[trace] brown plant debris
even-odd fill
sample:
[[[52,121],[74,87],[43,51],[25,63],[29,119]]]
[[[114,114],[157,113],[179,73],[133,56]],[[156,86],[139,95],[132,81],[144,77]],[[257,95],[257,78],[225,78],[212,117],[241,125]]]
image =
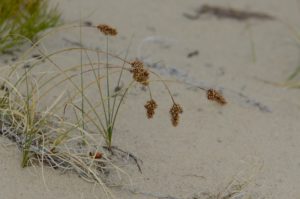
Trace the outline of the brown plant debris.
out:
[[[101,159],[103,156],[104,155],[100,152],[96,152],[94,153],[90,152],[89,154],[92,158],[97,159]]]
[[[145,105],[143,106],[146,108],[147,114],[148,119],[154,118],[153,117],[154,113],[155,115],[155,110],[157,107],[157,102],[156,104],[155,100],[151,99],[152,100],[147,101]]]
[[[173,106],[171,108],[169,112],[171,117],[172,124],[175,128],[178,125],[179,121],[179,114],[182,114],[183,113],[183,109],[182,108],[179,104],[175,103],[173,103]]]
[[[184,13],[184,16],[189,19],[194,20],[198,19],[202,16],[200,15],[208,14],[212,15],[218,18],[225,18],[232,19],[240,21],[245,21],[250,19],[267,20],[273,20],[276,18],[272,16],[264,13],[258,12],[254,12],[238,10],[231,8],[226,8],[218,6],[212,6],[205,4],[206,5],[202,5],[199,9],[197,9],[195,14],[193,15]]]
[[[140,61],[136,60],[130,63],[132,68],[131,68],[130,72],[133,73],[133,79],[138,82],[145,86],[147,86],[149,83],[149,72],[144,68],[144,64]]]
[[[6,93],[10,92],[9,91],[9,89],[5,84],[4,82],[2,85],[1,83],[0,90],[7,92]]]
[[[214,101],[220,104],[220,105],[224,105],[228,103],[227,102],[221,93],[213,89],[209,89],[208,91],[207,89],[207,99],[213,101]]]
[[[93,26],[92,22],[90,21],[86,21],[82,24],[85,24],[83,25],[89,27]]]
[[[188,53],[187,56],[189,58],[196,56],[200,55],[199,54],[199,51],[198,50],[194,50],[194,51]]]
[[[42,55],[38,54],[34,54],[33,53],[32,58],[38,59],[36,60],[40,60],[44,57]]]
[[[111,27],[111,26],[105,24],[101,24],[96,27],[100,30],[100,33],[101,31],[104,35],[109,36],[115,36],[117,35],[117,31],[116,29]]]

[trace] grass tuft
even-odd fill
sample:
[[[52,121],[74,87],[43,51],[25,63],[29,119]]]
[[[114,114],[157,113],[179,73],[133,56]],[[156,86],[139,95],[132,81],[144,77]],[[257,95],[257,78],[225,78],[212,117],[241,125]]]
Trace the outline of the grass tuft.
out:
[[[108,197],[113,196],[106,185],[116,185],[123,180],[123,176],[129,177],[121,168],[123,158],[129,158],[136,164],[140,172],[142,171],[137,157],[113,145],[113,137],[115,133],[119,111],[131,89],[137,86],[142,86],[148,91],[149,99],[144,106],[146,110],[146,117],[152,118],[158,106],[149,87],[154,83],[160,83],[167,92],[171,108],[169,112],[172,125],[177,127],[179,123],[179,117],[183,112],[182,106],[176,102],[165,80],[153,71],[149,70],[141,60],[127,60],[127,51],[125,58],[121,57],[109,52],[109,41],[116,37],[117,30],[107,25],[91,26],[72,25],[60,27],[49,32],[44,35],[20,56],[21,60],[8,66],[1,67],[0,86],[0,134],[15,142],[23,153],[22,168],[35,164],[47,165],[55,169],[75,172],[84,179],[90,182],[95,182],[102,186]],[[81,41],[87,30],[100,32],[107,41],[102,45],[107,47],[103,50],[82,47],[76,47],[57,49],[51,52],[37,45],[43,40],[48,39],[60,31],[80,28],[80,46],[84,46]],[[60,58],[66,55],[77,57],[80,53],[80,63],[69,65],[59,62]],[[220,93],[214,91],[208,98],[224,105],[226,101]],[[32,59],[32,53],[38,53],[43,59]],[[103,56],[105,61],[101,62]]]
[[[47,29],[55,26],[59,23],[60,19],[60,14],[57,7],[49,8],[48,1],[46,0],[1,0],[0,5],[0,53],[5,53],[10,51],[18,47],[27,41],[23,38],[26,38],[32,41],[36,41],[38,37],[41,32]]]
[[[170,95],[172,104],[176,103],[166,83],[157,75],[146,68],[140,60],[130,61],[109,52],[109,42],[115,30],[105,27],[101,32],[106,39],[106,50],[104,51],[82,47],[61,49],[49,52],[37,44],[54,35],[61,30],[72,28],[80,28],[80,44],[87,28],[97,29],[100,27],[88,27],[80,26],[61,27],[48,32],[42,37],[20,56],[22,58],[17,62],[1,68],[0,82],[1,86],[0,99],[0,134],[15,142],[23,154],[21,166],[26,167],[36,164],[47,165],[55,169],[59,169],[78,173],[80,177],[90,182],[95,182],[101,185],[110,197],[107,185],[118,185],[118,181],[122,182],[123,176],[127,173],[115,165],[122,165],[122,158],[129,157],[137,166],[142,173],[138,158],[131,154],[113,145],[113,137],[118,114],[120,109],[131,88],[138,86],[148,86],[150,99],[153,99],[150,89],[150,79],[158,76]],[[56,57],[72,54],[77,57],[80,52],[80,64],[68,66],[59,64]],[[152,103],[148,111],[148,118],[153,117],[156,106]],[[39,53],[42,59],[32,59],[32,53]],[[121,81],[128,82],[121,88]],[[99,62],[103,56],[105,62]],[[116,84],[119,89],[113,89]],[[138,66],[132,63],[139,63]],[[153,77],[149,74],[155,74]]]

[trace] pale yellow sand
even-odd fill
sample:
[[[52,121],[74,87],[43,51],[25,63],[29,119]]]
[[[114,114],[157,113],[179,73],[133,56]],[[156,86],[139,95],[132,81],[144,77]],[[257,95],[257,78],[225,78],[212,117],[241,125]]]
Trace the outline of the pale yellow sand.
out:
[[[137,48],[144,39],[150,36],[157,36],[171,45],[167,48],[158,45],[150,46],[155,50],[152,55],[152,62],[160,61],[167,67],[185,71],[188,75],[187,81],[203,83],[207,86],[223,87],[225,95],[229,102],[227,106],[222,107],[207,101],[203,92],[189,89],[189,86],[175,84],[170,86],[173,91],[179,95],[175,99],[184,106],[184,113],[178,128],[173,128],[170,124],[168,116],[170,102],[160,90],[154,92],[159,102],[160,109],[153,121],[148,121],[144,115],[143,103],[148,99],[145,93],[135,90],[142,95],[131,96],[121,111],[115,139],[116,145],[133,153],[143,160],[143,174],[139,174],[133,164],[128,170],[134,183],[132,187],[126,185],[126,190],[112,189],[118,198],[160,198],[147,195],[131,195],[127,189],[135,189],[139,192],[158,194],[165,197],[169,195],[178,198],[190,198],[195,194],[205,192],[218,193],[237,175],[242,175],[251,180],[248,191],[255,198],[270,198],[275,199],[300,198],[300,91],[274,87],[257,79],[278,82],[285,80],[299,63],[299,49],[293,39],[293,33],[279,21],[252,21],[248,24],[228,19],[219,20],[213,17],[206,17],[193,21],[183,17],[183,13],[191,13],[204,3],[257,11],[266,12],[296,27],[300,27],[299,22],[300,17],[299,2],[295,0],[242,0],[238,1],[226,0],[203,1],[193,0],[162,0],[106,0],[67,0],[63,1],[53,0],[53,3],[58,2],[66,22],[79,21],[80,11],[84,21],[90,21],[94,24],[107,23],[117,27],[120,33],[117,40],[112,42],[112,48],[118,52],[126,49],[132,35],[134,34],[130,53],[131,58],[138,56]],[[15,147],[2,144],[0,148],[0,199],[14,199],[95,198],[104,198],[99,189],[72,174],[64,174],[45,168],[43,172],[41,168],[31,168],[21,169],[20,164],[20,154]],[[237,93],[241,93],[269,108],[270,112],[264,112],[249,103]],[[78,37],[60,35],[56,40],[46,43],[49,49],[61,46],[63,36],[78,42]],[[94,47],[98,37],[94,35],[84,37],[84,44]],[[187,59],[187,54],[198,49],[199,55]],[[255,61],[251,48],[251,40],[255,45]],[[6,140],[1,138],[1,143],[10,143]]]

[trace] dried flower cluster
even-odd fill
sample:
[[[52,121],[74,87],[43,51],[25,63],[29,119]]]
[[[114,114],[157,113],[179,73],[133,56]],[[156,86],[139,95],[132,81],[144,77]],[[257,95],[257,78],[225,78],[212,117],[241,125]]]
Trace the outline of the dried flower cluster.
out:
[[[107,35],[112,36],[113,36],[117,35],[117,31],[116,29],[111,27],[111,26],[105,24],[101,24],[96,27],[100,30],[100,33],[101,31],[104,35],[109,36]]]
[[[209,89],[208,91],[207,89],[207,96],[208,100],[216,101],[218,103],[222,105],[225,105],[227,103],[225,99],[221,93],[213,89]]]
[[[174,126],[176,127],[178,125],[179,119],[179,114],[182,114],[183,113],[183,109],[182,108],[179,104],[175,103],[174,103],[169,112],[171,116],[171,120],[173,125]]]
[[[153,117],[154,113],[155,115],[155,110],[157,107],[157,103],[152,99],[148,101],[147,101],[145,105],[143,106],[145,107],[147,111],[147,115],[148,119],[154,118]]]
[[[150,83],[148,82],[149,76],[149,72],[144,68],[144,64],[140,61],[136,60],[131,63],[131,67],[132,67],[130,71],[132,74],[133,72],[133,79],[145,86],[146,86]]]

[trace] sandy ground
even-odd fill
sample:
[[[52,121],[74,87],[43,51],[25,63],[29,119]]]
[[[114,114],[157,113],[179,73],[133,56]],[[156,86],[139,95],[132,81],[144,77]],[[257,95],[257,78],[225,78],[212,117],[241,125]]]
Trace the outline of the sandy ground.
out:
[[[133,164],[127,171],[132,177],[133,185],[112,189],[118,198],[166,198],[186,199],[209,198],[202,193],[218,194],[237,176],[241,179],[237,184],[249,181],[249,186],[243,190],[243,194],[250,194],[252,198],[265,198],[280,199],[287,198],[300,199],[300,121],[300,90],[273,86],[262,81],[283,82],[299,64],[299,50],[294,39],[294,33],[281,22],[290,23],[293,27],[299,27],[300,3],[295,0],[242,0],[238,1],[228,0],[185,0],[162,1],[158,0],[134,0],[120,1],[88,0],[84,1],[76,0],[53,1],[58,2],[65,22],[80,21],[80,12],[84,21],[89,21],[94,24],[107,23],[117,27],[120,33],[116,41],[112,41],[112,48],[118,53],[126,50],[133,35],[129,58],[133,58],[147,52],[149,62],[161,62],[163,67],[154,69],[168,79],[178,79],[195,85],[222,88],[229,103],[223,107],[207,101],[203,92],[182,84],[174,84],[170,86],[176,95],[176,100],[185,108],[179,127],[172,128],[168,116],[170,101],[161,90],[154,90],[161,108],[153,120],[149,122],[144,115],[143,103],[148,99],[146,94],[130,96],[121,112],[114,141],[116,145],[133,153],[143,160],[143,174],[139,173]],[[0,199],[33,199],[76,198],[81,199],[104,198],[99,188],[82,180],[73,174],[62,174],[47,168],[31,168],[21,169],[20,162],[21,156],[14,145],[7,146],[7,141],[1,137],[0,154]],[[247,23],[228,19],[219,19],[209,16],[194,20],[187,19],[182,13],[193,14],[195,9],[206,3],[268,13],[279,20],[270,21],[252,20]],[[50,49],[66,43],[63,38],[76,41],[77,37],[70,35],[62,35],[45,44]],[[145,45],[142,51],[138,51],[140,45],[143,40],[151,38],[159,38],[166,45],[158,44]],[[83,44],[94,48],[97,36],[85,35]],[[190,58],[186,55],[196,50],[200,53]],[[131,194],[129,189],[145,194]],[[66,61],[73,58],[66,56]],[[138,94],[143,92],[134,91]]]

